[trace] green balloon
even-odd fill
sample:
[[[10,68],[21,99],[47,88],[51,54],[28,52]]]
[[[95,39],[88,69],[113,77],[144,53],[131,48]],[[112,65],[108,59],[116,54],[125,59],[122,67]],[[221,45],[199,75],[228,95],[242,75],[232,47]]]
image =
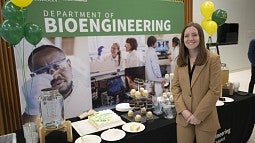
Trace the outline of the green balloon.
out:
[[[8,42],[12,45],[16,45],[17,44],[21,41],[24,36],[23,28],[19,23],[9,20],[5,20],[2,24],[0,28],[0,32],[3,39]]]
[[[3,6],[2,10],[3,16],[6,20],[10,20],[15,21],[21,24],[24,24],[26,20],[27,13],[27,9],[26,8],[22,8],[22,9],[19,7],[15,5],[10,1],[6,1],[4,5]]]
[[[41,41],[42,37],[42,31],[41,27],[33,23],[27,23],[24,28],[24,33],[25,33],[24,35],[26,40],[33,45],[35,45],[39,43]]]
[[[225,23],[225,22],[227,18],[227,12],[221,9],[217,9],[217,10],[213,12],[212,16],[212,20],[216,22],[218,26],[220,26]]]

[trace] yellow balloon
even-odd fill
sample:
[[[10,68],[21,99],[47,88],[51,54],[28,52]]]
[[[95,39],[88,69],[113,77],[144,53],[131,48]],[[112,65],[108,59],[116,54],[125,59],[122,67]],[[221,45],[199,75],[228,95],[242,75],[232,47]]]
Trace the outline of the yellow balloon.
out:
[[[17,6],[22,8],[25,7],[26,7],[31,4],[33,0],[11,0],[12,3]]]
[[[205,30],[205,28],[208,22],[212,20],[210,19],[204,18],[201,23],[201,27]]]
[[[208,21],[205,26],[205,29],[204,29],[211,37],[217,30],[218,26],[216,22],[211,20],[212,21]]]
[[[204,17],[209,18],[211,17],[214,11],[214,3],[210,1],[206,1],[202,3],[200,7],[200,9],[201,13]]]

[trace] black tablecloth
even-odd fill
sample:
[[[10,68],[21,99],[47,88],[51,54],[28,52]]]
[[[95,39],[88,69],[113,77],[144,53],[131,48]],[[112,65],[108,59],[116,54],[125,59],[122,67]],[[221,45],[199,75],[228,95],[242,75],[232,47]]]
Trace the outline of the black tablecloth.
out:
[[[255,96],[245,96],[237,94],[228,97],[234,98],[234,102],[229,103],[225,103],[225,105],[217,107],[220,123],[222,128],[218,130],[215,143],[246,143],[250,136],[252,132],[255,121]],[[156,119],[151,123],[143,123],[146,127],[145,130],[139,133],[126,133],[126,136],[118,142],[121,143],[142,143],[146,142],[153,143],[157,142],[164,143],[176,143],[176,126],[175,119],[168,120],[161,117]],[[66,133],[55,131],[46,136],[46,143],[63,143],[67,142]],[[18,143],[25,143],[25,139],[24,139],[22,130],[17,130],[17,139]],[[73,143],[79,137],[78,133],[73,129],[73,139],[74,137]],[[68,119],[73,122],[79,120],[77,118]],[[103,131],[95,133],[95,134],[100,136]],[[118,114],[124,114],[120,112],[114,111]],[[102,140],[102,143],[107,143],[107,141]],[[116,128],[121,128],[120,126]],[[126,121],[125,119],[122,120]]]
[[[252,132],[254,123],[255,123],[255,96],[243,96],[243,92],[242,95],[235,94],[234,96],[227,96],[232,98],[236,101],[229,103],[225,103],[225,105],[217,108],[218,112],[218,114],[221,126],[221,129],[218,130],[216,138],[216,142],[233,143],[246,143],[250,136]]]

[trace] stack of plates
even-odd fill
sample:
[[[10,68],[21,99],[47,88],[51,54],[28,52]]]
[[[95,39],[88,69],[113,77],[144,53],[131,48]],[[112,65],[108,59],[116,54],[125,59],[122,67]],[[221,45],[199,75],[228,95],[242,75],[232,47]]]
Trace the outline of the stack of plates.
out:
[[[79,138],[74,142],[76,143],[100,143],[101,142],[101,138],[99,136],[95,135],[87,135],[83,136]]]
[[[223,101],[219,101],[219,99],[216,103],[216,106],[223,106],[224,104],[224,102]]]
[[[224,102],[233,102],[235,100],[233,98],[227,97],[220,97],[225,99],[223,101],[219,100],[216,102],[216,106],[223,106],[224,104]]]
[[[233,98],[227,97],[223,97],[225,100],[222,102],[233,102],[235,100]]]
[[[129,103],[121,103],[116,105],[116,110],[122,112],[126,112],[132,109],[129,105]]]

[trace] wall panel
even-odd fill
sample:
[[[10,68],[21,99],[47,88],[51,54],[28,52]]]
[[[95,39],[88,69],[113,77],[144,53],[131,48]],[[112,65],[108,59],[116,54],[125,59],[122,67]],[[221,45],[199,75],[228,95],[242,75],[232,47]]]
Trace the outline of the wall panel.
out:
[[[14,132],[18,129],[21,128],[21,118],[20,103],[18,91],[18,86],[16,73],[14,53],[12,47],[1,38],[0,40],[1,44],[0,51],[0,135],[9,133]],[[0,18],[1,24],[3,21],[2,10],[0,13]],[[2,7],[5,2],[5,0],[1,0],[0,3],[2,9]]]

